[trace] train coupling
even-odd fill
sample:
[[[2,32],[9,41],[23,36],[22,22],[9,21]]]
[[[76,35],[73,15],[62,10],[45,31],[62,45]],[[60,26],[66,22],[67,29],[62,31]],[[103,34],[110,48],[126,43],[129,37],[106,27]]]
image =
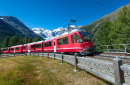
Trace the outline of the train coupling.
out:
[[[90,47],[92,48],[88,47],[84,49],[82,50],[84,51],[79,51],[81,55],[95,54],[94,53],[94,47]]]

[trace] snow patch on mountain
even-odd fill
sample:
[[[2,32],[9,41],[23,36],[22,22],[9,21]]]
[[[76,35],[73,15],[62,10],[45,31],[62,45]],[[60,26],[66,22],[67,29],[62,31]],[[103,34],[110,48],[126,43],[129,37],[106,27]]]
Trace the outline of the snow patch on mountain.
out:
[[[1,19],[3,20],[3,18],[0,18]]]
[[[45,39],[49,39],[53,37],[59,36],[68,31],[68,29],[67,28],[59,27],[59,28],[52,30],[46,30],[43,28],[34,28],[31,30],[40,36]],[[79,29],[83,27],[83,25],[81,25],[77,27],[74,25],[70,25],[69,29],[71,30],[75,29]]]

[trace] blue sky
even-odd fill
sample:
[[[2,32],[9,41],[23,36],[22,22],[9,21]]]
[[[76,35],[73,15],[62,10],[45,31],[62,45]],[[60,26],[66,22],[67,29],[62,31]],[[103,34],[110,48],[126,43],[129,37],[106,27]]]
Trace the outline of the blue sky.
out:
[[[59,27],[63,27],[65,28],[69,22],[70,19],[74,19],[78,21],[74,23],[73,24],[77,26],[82,25],[86,25],[98,19],[107,14],[112,12],[118,8],[127,4],[129,4],[130,0],[0,0],[0,16],[13,16],[17,18],[24,23],[27,27],[32,28],[42,28],[46,29],[51,30],[55,29]]]

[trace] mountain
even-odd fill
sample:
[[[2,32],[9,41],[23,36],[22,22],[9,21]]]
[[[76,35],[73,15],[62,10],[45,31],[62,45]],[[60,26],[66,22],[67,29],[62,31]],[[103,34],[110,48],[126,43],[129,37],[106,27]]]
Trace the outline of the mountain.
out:
[[[27,27],[20,21],[16,18],[11,16],[0,16],[0,46],[2,42],[6,36],[13,37],[11,36],[17,35],[22,38],[25,37],[26,32],[27,30],[27,34],[29,38],[33,38],[38,34],[36,34],[31,30]]]
[[[37,35],[38,34],[36,34],[26,26],[19,20],[17,18],[10,16],[0,16],[0,17],[3,21],[7,23],[11,26],[15,28],[15,30],[19,30],[24,36],[26,34],[26,30],[27,32],[28,37],[33,38]]]
[[[69,30],[67,28],[59,27],[59,28],[52,30],[44,30],[44,28],[34,28],[31,30],[43,38],[46,39],[50,38],[61,35]],[[77,27],[73,25],[70,25],[70,30],[74,29],[78,29],[83,27],[83,25],[81,25]]]
[[[102,17],[91,23],[87,25],[80,29],[83,29],[89,33],[90,33],[92,40],[94,43],[94,45],[97,41],[97,37],[96,39],[98,32],[99,32],[101,28],[100,28],[103,24],[105,21],[111,21],[112,22],[118,18],[118,13],[121,9],[122,11],[123,6],[119,8],[113,12]],[[130,4],[125,5],[128,7],[129,5],[130,7]]]

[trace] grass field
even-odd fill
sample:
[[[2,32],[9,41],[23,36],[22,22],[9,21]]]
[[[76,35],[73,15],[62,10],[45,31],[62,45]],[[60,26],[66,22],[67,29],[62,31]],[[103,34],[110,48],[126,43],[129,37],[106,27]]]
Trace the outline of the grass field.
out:
[[[77,71],[79,72],[74,72],[74,66],[71,65],[66,63],[60,64],[60,61],[58,60],[48,59],[44,57],[32,56],[16,56],[18,57],[14,57],[0,58],[0,85],[106,85],[110,84],[105,82],[100,79],[99,79],[84,71],[80,70]]]

